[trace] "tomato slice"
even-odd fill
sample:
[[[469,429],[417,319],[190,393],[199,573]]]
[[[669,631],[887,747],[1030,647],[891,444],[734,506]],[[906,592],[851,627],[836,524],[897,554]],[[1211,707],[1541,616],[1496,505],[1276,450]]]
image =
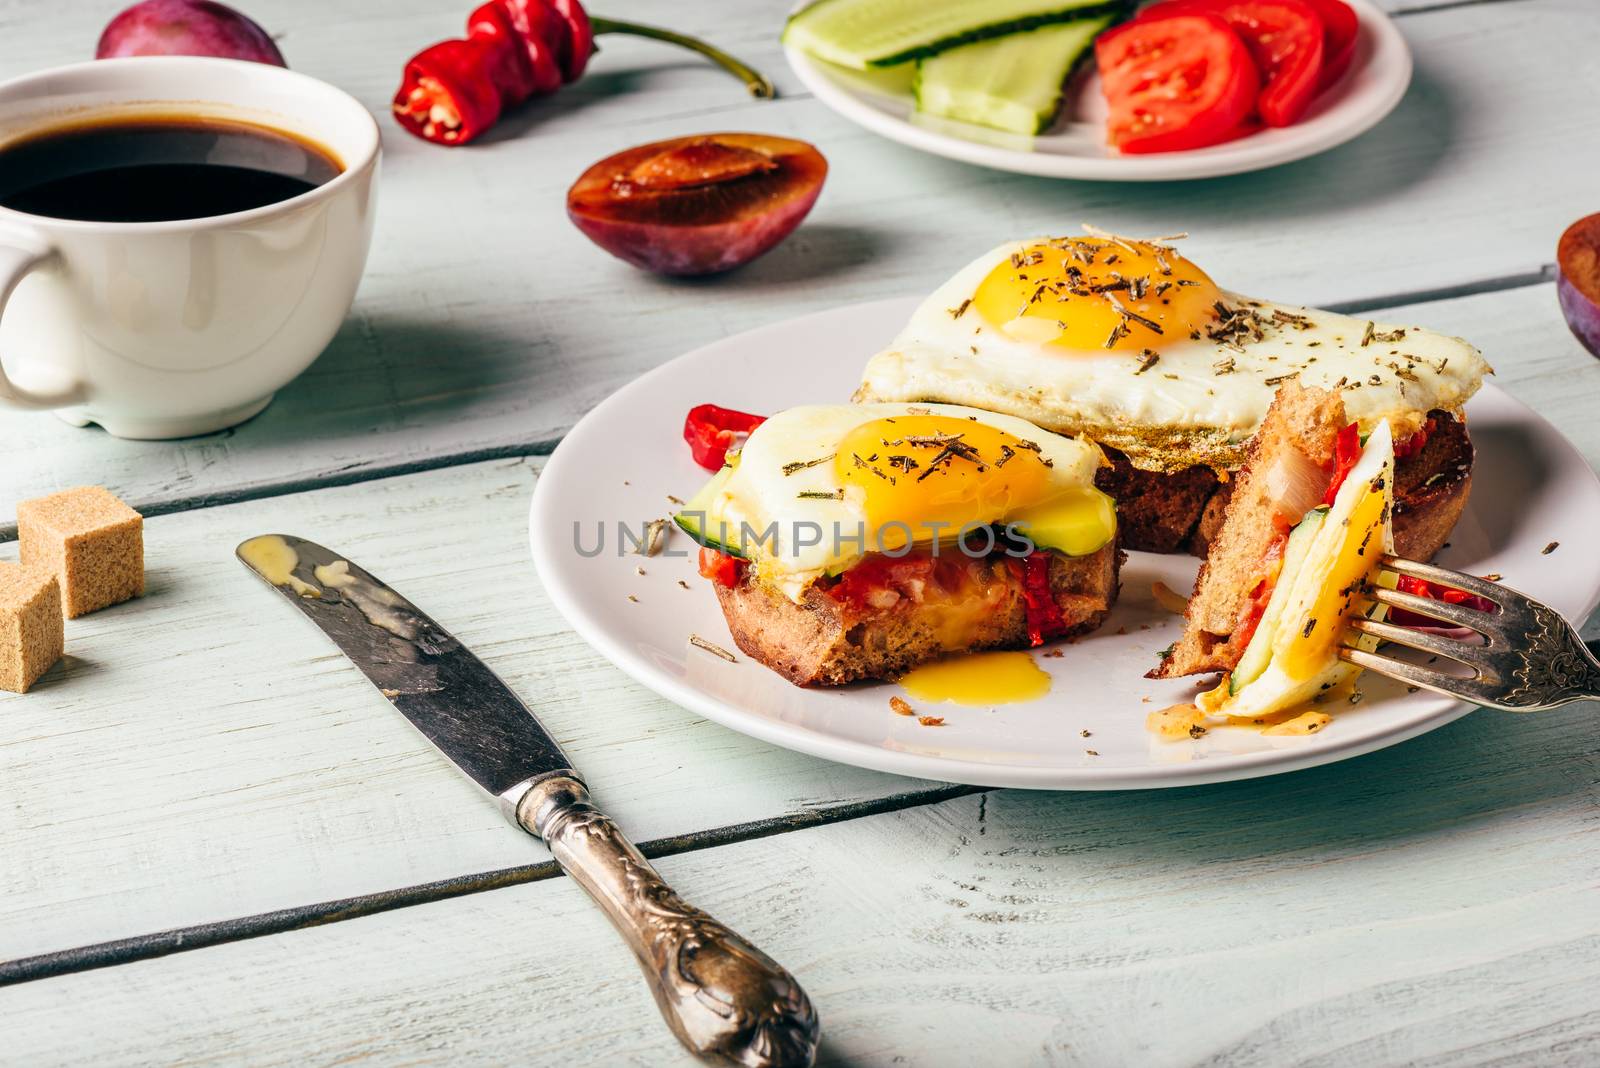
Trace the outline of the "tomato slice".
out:
[[[707,547],[702,547],[699,552],[698,563],[699,574],[719,585],[729,588],[737,587],[742,578],[746,561]]]
[[[1318,84],[1318,93],[1340,79],[1353,58],[1359,23],[1355,11],[1342,0],[1305,0],[1315,10],[1323,25],[1323,65]]]
[[[1324,46],[1324,26],[1316,11],[1307,0],[1168,0],[1143,11],[1135,23],[1151,19],[1163,19],[1175,14],[1205,12],[1221,17],[1246,44],[1264,79],[1255,110],[1267,126],[1288,126],[1300,118],[1321,86]]]
[[[1135,20],[1097,38],[1095,49],[1104,95],[1109,106],[1108,140],[1124,153],[1152,153],[1197,148],[1227,140],[1252,111],[1260,81],[1256,66],[1239,36],[1219,16],[1200,11],[1179,13],[1167,18]]]

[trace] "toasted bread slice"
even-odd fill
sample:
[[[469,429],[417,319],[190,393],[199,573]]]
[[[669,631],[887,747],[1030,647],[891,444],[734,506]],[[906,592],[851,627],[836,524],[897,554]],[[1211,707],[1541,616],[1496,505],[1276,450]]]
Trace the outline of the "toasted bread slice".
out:
[[[1235,482],[1220,480],[1210,467],[1195,466],[1168,474],[1135,468],[1122,453],[1106,448],[1110,465],[1099,472],[1096,485],[1117,500],[1123,544],[1126,549],[1165,553],[1187,551],[1205,558],[1219,530]],[[1404,558],[1427,561],[1444,545],[1463,511],[1470,492],[1474,451],[1463,420],[1442,410],[1428,413],[1434,427],[1423,450],[1397,461],[1394,530],[1397,553]]]
[[[1446,543],[1469,498],[1475,451],[1463,422],[1443,412],[1430,413],[1433,424],[1427,442],[1420,451],[1397,462],[1395,472],[1395,503],[1393,515],[1393,530],[1396,554],[1402,558],[1423,561],[1431,559]]]
[[[808,589],[799,604],[755,578],[749,570],[737,586],[715,588],[734,641],[743,652],[801,686],[834,686],[865,679],[893,679],[922,663],[947,655],[990,649],[1024,649],[1031,646],[1026,598],[1019,569],[1002,556],[964,562],[965,577],[954,584],[908,577],[873,606],[838,597],[819,584]],[[1122,554],[1114,542],[1095,553],[1074,558],[1049,550],[1049,587],[1066,627],[1060,638],[1086,632],[1100,625],[1116,599]]]
[[[1153,676],[1163,678],[1230,670],[1236,665],[1250,639],[1245,622],[1253,606],[1255,593],[1287,535],[1287,528],[1276,519],[1277,503],[1270,485],[1273,472],[1284,464],[1296,465],[1308,461],[1327,472],[1331,482],[1336,436],[1347,421],[1339,393],[1302,387],[1292,381],[1282,386],[1249,448],[1247,461],[1229,496],[1220,528],[1200,569],[1188,606],[1184,634],[1167,652]]]
[[[1116,501],[1119,528],[1125,548],[1160,553],[1183,552],[1209,501],[1216,499],[1222,482],[1210,466],[1196,465],[1173,472],[1148,471],[1134,466],[1125,454],[1115,449],[1102,447],[1109,463],[1096,474],[1096,486]]]

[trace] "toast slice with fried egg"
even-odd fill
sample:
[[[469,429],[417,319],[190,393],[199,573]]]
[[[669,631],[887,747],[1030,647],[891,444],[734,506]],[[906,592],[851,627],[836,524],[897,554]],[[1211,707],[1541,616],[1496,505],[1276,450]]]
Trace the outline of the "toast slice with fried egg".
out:
[[[1041,596],[1022,565],[1001,556],[969,560],[936,560],[923,553],[892,561],[882,558],[857,565],[859,577],[869,569],[878,573],[866,598],[841,593],[837,585],[813,585],[795,602],[748,571],[735,586],[716,585],[716,595],[736,644],[745,653],[800,686],[835,686],[866,679],[895,679],[921,664],[949,656],[989,650],[1029,649],[1049,640],[1071,638],[1097,629],[1116,601],[1121,554],[1113,542],[1083,557],[1043,549],[1045,588]],[[1036,618],[1047,611],[1055,621],[1046,633],[1037,629]]]
[[[701,544],[701,574],[711,579],[733,639],[745,653],[799,685],[838,685],[861,679],[890,679],[934,658],[983,650],[1027,648],[1094,628],[1116,599],[1119,563],[1114,504],[1092,484],[1103,454],[1091,443],[1048,433],[1016,417],[951,405],[811,405],[780,412],[758,425],[712,480],[673,518]]]
[[[1386,324],[1324,310],[1268,301],[1224,290],[1167,238],[1131,239],[1096,232],[1084,237],[1037,238],[1005,244],[974,260],[926,299],[894,340],[867,363],[857,400],[956,403],[1016,415],[1054,432],[1085,437],[1101,445],[1110,461],[1096,482],[1118,502],[1124,548],[1205,553],[1217,531],[1232,485],[1279,385],[1290,380],[1340,394],[1350,418],[1368,435],[1382,421],[1392,431],[1398,461],[1395,533],[1400,553],[1425,560],[1441,547],[1467,501],[1473,459],[1462,410],[1490,368],[1467,341],[1414,325]]]

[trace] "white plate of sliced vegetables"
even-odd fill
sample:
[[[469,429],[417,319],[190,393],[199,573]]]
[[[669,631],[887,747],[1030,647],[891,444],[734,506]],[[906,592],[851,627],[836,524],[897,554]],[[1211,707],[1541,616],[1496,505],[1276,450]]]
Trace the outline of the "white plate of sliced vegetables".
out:
[[[1345,143],[1377,124],[1398,104],[1410,82],[1413,59],[1393,21],[1366,0],[1169,0],[1144,7],[1128,19],[1126,6],[1095,0],[818,0],[795,11],[784,33],[785,56],[798,77],[825,105],[868,130],[923,151],[996,169],[1051,177],[1122,181],[1193,179],[1248,172],[1308,157]],[[1284,53],[1286,36],[1301,43]]]

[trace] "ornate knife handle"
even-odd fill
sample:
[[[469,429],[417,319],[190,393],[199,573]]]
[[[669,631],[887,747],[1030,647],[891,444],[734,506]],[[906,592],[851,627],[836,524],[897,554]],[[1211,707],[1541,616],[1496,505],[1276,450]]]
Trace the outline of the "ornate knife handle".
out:
[[[564,774],[534,782],[515,804],[515,819],[521,827],[545,841],[560,866],[598,902],[632,949],[648,979],[663,1017],[686,1048],[710,1063],[758,1068],[813,1065],[820,1033],[817,1016],[804,990],[784,968],[708,914],[682,901],[610,819],[591,804],[585,785],[575,777]]]

